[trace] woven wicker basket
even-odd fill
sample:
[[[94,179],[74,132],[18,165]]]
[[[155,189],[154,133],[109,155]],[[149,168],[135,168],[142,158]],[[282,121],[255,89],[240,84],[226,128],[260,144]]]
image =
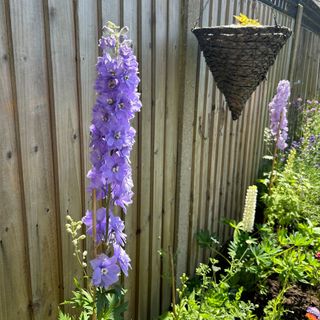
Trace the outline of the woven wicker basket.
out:
[[[219,88],[224,95],[228,106],[232,113],[233,120],[238,120],[246,102],[257,87],[266,77],[266,73],[273,64],[279,51],[291,35],[292,31],[286,27],[278,26],[244,26],[232,25],[230,26],[224,26],[205,28],[195,28],[192,31],[197,37],[201,50]]]

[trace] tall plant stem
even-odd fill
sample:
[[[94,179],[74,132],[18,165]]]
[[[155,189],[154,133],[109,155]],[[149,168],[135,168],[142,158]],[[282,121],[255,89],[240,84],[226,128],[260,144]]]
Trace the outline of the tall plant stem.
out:
[[[170,263],[171,271],[172,290],[172,295],[173,313],[176,318],[176,312],[175,308],[176,302],[176,291],[175,274],[174,261],[172,247],[170,246],[168,247]]]
[[[268,192],[269,196],[271,194],[271,190],[273,185],[274,179],[274,170],[276,162],[278,150],[278,142],[280,137],[281,125],[282,120],[283,116],[283,111],[282,111],[280,116],[280,120],[279,121],[277,134],[275,144],[273,156],[272,166],[271,170],[269,187]]]
[[[96,218],[97,204],[96,191],[97,190],[93,189],[92,194],[92,226],[93,246],[93,255],[95,259],[97,256],[97,251],[96,232],[96,222],[97,222]],[[92,317],[92,320],[96,320],[97,319],[95,303],[96,295],[96,289],[93,285],[93,297],[94,305]]]
[[[276,162],[277,154],[278,150],[277,143],[278,142],[277,140],[274,148],[274,150],[272,164],[271,172],[270,176],[270,180],[268,192],[269,196],[271,194],[271,190],[273,185],[274,177],[274,170]]]

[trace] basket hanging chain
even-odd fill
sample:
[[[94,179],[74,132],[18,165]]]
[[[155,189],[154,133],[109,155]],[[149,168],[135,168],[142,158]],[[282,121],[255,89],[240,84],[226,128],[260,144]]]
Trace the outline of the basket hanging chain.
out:
[[[276,28],[277,26],[278,28],[278,24],[276,18],[275,10],[274,10],[276,5],[275,4],[275,0],[272,0],[273,5],[272,6],[272,13],[274,20]]]
[[[207,0],[204,6],[202,6],[202,8],[200,10],[199,16],[197,20],[195,21],[193,25],[193,29],[197,26],[199,26],[200,19],[202,18],[202,15],[204,11],[209,3],[210,0]]]

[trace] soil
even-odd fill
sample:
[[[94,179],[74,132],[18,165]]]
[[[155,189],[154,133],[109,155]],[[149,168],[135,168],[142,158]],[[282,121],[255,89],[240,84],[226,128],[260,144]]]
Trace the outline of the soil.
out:
[[[320,287],[316,288],[310,288],[310,286],[294,285],[285,293],[284,307],[287,312],[284,317],[287,320],[300,320],[305,319],[306,309],[310,306],[320,307]],[[279,282],[277,280],[273,280],[269,279],[268,282],[270,289],[269,295],[262,300],[262,297],[258,295],[254,297],[254,303],[260,305],[259,312],[262,319],[262,311],[268,300],[276,297],[280,290]]]

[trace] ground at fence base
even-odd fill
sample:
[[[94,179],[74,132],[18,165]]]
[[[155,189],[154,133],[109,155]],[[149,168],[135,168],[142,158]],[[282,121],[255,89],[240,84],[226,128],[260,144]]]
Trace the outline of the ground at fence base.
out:
[[[320,306],[320,296],[319,298],[320,287],[314,287],[299,285],[294,285],[284,294],[284,308],[290,312],[286,312],[285,319],[288,320],[296,320],[305,319],[306,310],[310,306]],[[263,309],[266,304],[268,300],[270,300],[274,298],[278,295],[280,290],[279,281],[275,279],[269,279],[268,283],[270,290],[268,296],[262,296],[258,294],[253,294],[252,300],[255,304],[259,305],[259,309],[261,318],[263,318]]]

